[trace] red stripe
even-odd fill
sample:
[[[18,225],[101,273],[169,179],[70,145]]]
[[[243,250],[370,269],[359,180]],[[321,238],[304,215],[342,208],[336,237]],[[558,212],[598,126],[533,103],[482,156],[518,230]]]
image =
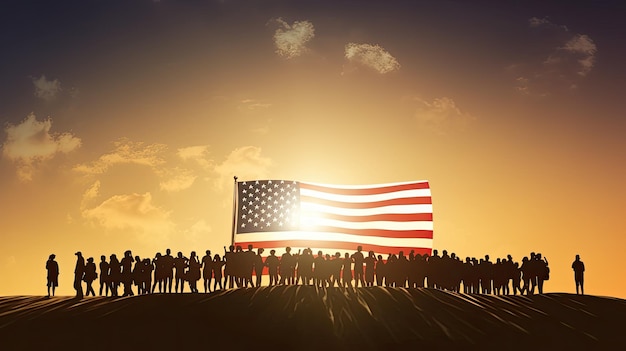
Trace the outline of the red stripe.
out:
[[[406,256],[411,250],[415,250],[416,253],[426,252],[430,253],[431,248],[398,247],[374,245],[370,244],[359,244],[350,242],[332,241],[300,240],[280,240],[278,241],[248,242],[238,242],[234,245],[241,245],[243,248],[250,244],[254,246],[255,249],[262,248],[287,247],[287,246],[302,247],[311,247],[314,252],[316,252],[320,249],[341,250],[356,250],[357,246],[362,246],[364,252],[372,251],[382,253],[398,254],[402,250]]]
[[[352,202],[342,202],[306,196],[301,196],[300,198],[301,202],[307,202],[321,205],[325,205],[335,207],[355,209],[361,209],[374,208],[386,206],[403,205],[433,204],[432,203],[431,197],[420,197],[398,198],[379,201],[358,203]]]
[[[337,233],[371,237],[373,236],[385,238],[422,238],[433,239],[433,230],[396,230],[374,229],[363,229],[345,228],[329,226],[315,226],[309,229],[313,232],[320,232]],[[238,237],[244,238],[249,233],[237,233]],[[276,232],[278,236],[280,232]]]
[[[374,187],[375,188],[358,188],[354,189],[329,187],[301,182],[299,183],[301,188],[317,191],[342,195],[368,195],[383,194],[392,192],[408,190],[425,189],[429,188],[428,182],[411,183],[395,185]]]
[[[314,227],[316,232],[324,232],[339,233],[363,236],[374,236],[390,238],[424,238],[433,239],[433,230],[394,230],[372,229],[354,229],[324,226]],[[241,236],[246,234],[237,234]]]
[[[385,214],[369,215],[361,216],[351,215],[353,216],[326,213],[323,213],[322,216],[324,218],[343,221],[350,222],[359,222],[382,221],[407,222],[416,221],[433,221],[432,213],[420,213],[398,214]]]

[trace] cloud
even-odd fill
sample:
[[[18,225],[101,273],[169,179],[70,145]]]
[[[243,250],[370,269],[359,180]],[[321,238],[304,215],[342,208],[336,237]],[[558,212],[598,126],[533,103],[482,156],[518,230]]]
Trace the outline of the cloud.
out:
[[[129,230],[138,234],[149,235],[153,238],[164,238],[173,231],[175,226],[170,217],[170,212],[164,210],[154,205],[152,199],[151,192],[141,194],[136,193],[120,195],[115,195],[104,201],[99,205],[90,209],[83,209],[82,214],[83,218],[90,220],[99,225],[109,230]]]
[[[587,75],[592,68],[595,62],[595,55],[597,52],[597,47],[594,42],[589,36],[577,34],[567,42],[560,49],[568,53],[570,53],[578,57],[578,62],[580,65],[579,75],[583,76]]]
[[[245,99],[241,101],[240,102],[239,109],[242,110],[249,110],[253,111],[256,110],[266,109],[272,106],[272,104],[268,103],[261,102],[253,99]]]
[[[94,175],[105,173],[108,169],[117,164],[132,164],[148,166],[154,169],[165,163],[163,156],[164,152],[167,150],[167,146],[163,144],[145,144],[142,142],[134,142],[124,138],[117,141],[113,142],[114,148],[112,152],[100,156],[97,160],[87,164],[81,164],[74,167],[74,170],[81,173]]]
[[[185,231],[185,236],[186,240],[194,242],[200,239],[207,238],[212,231],[212,227],[203,219],[198,221],[191,226],[189,230]]]
[[[238,176],[240,180],[253,179],[262,179],[267,178],[269,174],[269,170],[272,165],[272,159],[262,156],[262,152],[261,148],[253,146],[245,146],[233,150],[227,157],[225,161],[215,167],[214,170],[217,174],[218,178],[215,183],[218,189],[223,189],[228,187],[233,181],[233,176]]]
[[[289,59],[297,57],[307,51],[306,44],[308,42],[315,36],[315,30],[313,24],[308,21],[296,21],[290,25],[281,18],[275,20],[280,26],[275,32],[273,39],[276,47],[276,53],[281,56]]]
[[[193,184],[197,176],[194,175],[192,171],[183,169],[176,168],[168,173],[173,173],[168,179],[160,182],[160,189],[169,192],[174,192],[184,190],[190,188]]]
[[[553,29],[562,30],[566,32],[570,30],[564,25],[560,25],[552,23],[547,17],[541,18],[533,17],[529,19],[529,27],[534,28],[542,28]]]
[[[514,87],[520,94],[546,97],[562,89],[575,89],[583,78],[589,74],[596,62],[597,47],[595,43],[588,35],[571,33],[566,26],[553,23],[546,18],[541,19],[533,16],[529,21],[529,27],[535,30],[540,30],[540,34],[535,40],[534,44],[538,49],[532,51],[538,53],[537,57],[524,63],[511,65],[510,70],[514,76]]]
[[[58,79],[52,80],[47,80],[44,74],[40,78],[31,78],[35,89],[34,95],[37,97],[47,101],[53,101],[62,90],[60,81]]]
[[[51,117],[42,121],[38,121],[35,115],[31,113],[21,123],[16,125],[8,124],[5,128],[7,138],[2,146],[3,156],[11,160],[17,164],[17,171],[19,179],[23,181],[30,181],[37,165],[51,158],[60,153],[68,153],[80,147],[81,145],[81,139],[74,136],[70,133],[51,133],[52,123]]]
[[[350,43],[345,46],[345,57],[350,61],[373,69],[379,73],[382,74],[388,73],[399,69],[400,65],[396,59],[388,52],[379,45]]]
[[[101,184],[99,180],[93,183],[91,187],[86,190],[83,194],[82,199],[82,203],[81,207],[85,207],[85,203],[98,197]]]
[[[209,154],[209,145],[200,145],[198,146],[194,146],[182,148],[179,148],[177,152],[178,157],[185,161],[189,160],[194,162],[199,165],[203,169],[207,170],[211,169],[214,163],[208,156]]]
[[[435,131],[444,135],[447,131],[463,129],[477,118],[468,113],[461,111],[453,99],[446,97],[440,98],[436,98],[431,102],[418,98],[414,99],[418,104],[415,114],[415,117],[421,127]]]

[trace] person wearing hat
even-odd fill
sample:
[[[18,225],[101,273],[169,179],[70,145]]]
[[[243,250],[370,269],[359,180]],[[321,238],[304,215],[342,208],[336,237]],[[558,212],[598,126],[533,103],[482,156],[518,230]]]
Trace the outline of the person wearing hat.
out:
[[[74,288],[76,291],[76,298],[83,298],[82,278],[83,278],[85,267],[85,262],[81,252],[79,251],[74,254],[77,256],[77,260],[75,269],[74,274],[75,275],[74,280]]]
[[[50,292],[52,291],[52,297],[55,293],[55,289],[58,285],[59,268],[58,264],[55,260],[55,254],[51,254],[46,264],[47,276],[47,290],[48,294],[47,297],[51,296]]]

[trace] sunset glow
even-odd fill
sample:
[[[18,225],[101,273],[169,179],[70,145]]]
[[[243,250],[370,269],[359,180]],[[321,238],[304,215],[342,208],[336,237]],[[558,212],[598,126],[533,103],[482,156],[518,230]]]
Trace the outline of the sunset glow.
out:
[[[432,212],[432,221],[422,230],[434,230],[434,238],[416,238],[464,258],[490,255],[494,260],[511,254],[516,261],[537,251],[549,260],[551,275],[545,289],[549,292],[574,292],[572,262],[578,253],[587,266],[585,292],[626,298],[626,266],[619,262],[626,245],[626,109],[624,101],[626,21],[611,1],[595,6],[560,5],[552,2],[408,1],[141,1],[27,1],[0,5],[0,115],[1,123],[0,200],[0,295],[43,295],[46,290],[45,261],[54,252],[60,267],[59,295],[73,295],[72,282],[76,250],[96,259],[129,250],[143,258],[166,251],[225,253],[223,247],[231,244],[234,179],[291,179],[324,184],[379,184],[428,179],[433,204],[414,204],[420,213]],[[301,208],[300,219],[305,226],[335,226],[337,218],[325,218],[321,204]]]

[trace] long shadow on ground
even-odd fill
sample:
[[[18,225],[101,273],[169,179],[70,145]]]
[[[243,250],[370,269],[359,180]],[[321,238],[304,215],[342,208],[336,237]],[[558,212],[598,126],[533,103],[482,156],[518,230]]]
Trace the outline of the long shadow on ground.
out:
[[[592,350],[601,348],[626,349],[626,342],[623,337],[626,318],[626,300],[612,298],[563,294],[550,294],[530,296],[492,296],[459,294],[429,289],[411,289],[378,287],[353,289],[333,288],[323,289],[307,286],[279,286],[229,290],[208,294],[160,294],[121,298],[87,298],[79,301],[68,297],[45,298],[39,297],[0,297],[0,350],[36,349],[167,349],[220,347],[238,350],[244,348],[333,349],[387,349],[399,347],[438,349],[457,348],[491,350],[561,350]]]

